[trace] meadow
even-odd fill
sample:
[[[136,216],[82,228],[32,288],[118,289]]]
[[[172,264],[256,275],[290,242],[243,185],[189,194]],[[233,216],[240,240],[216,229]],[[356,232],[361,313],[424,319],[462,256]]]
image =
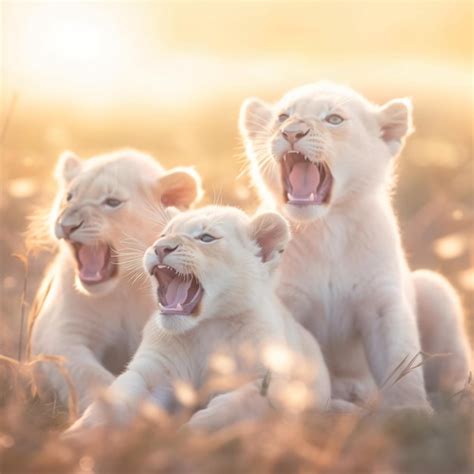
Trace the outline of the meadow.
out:
[[[35,396],[25,353],[28,311],[52,252],[28,245],[25,237],[30,215],[49,206],[56,190],[52,174],[59,152],[69,148],[84,158],[126,146],[152,153],[164,166],[193,165],[203,178],[205,201],[234,205],[252,212],[259,203],[245,170],[245,160],[237,126],[239,106],[248,95],[274,101],[289,88],[323,78],[347,83],[378,104],[395,97],[409,96],[413,99],[415,132],[408,140],[398,162],[397,184],[393,199],[411,268],[431,268],[444,274],[458,290],[464,304],[466,328],[474,345],[474,195],[472,57],[468,41],[472,32],[472,8],[467,2],[450,9],[449,2],[416,3],[390,2],[385,8],[367,1],[363,13],[349,1],[353,22],[342,20],[342,36],[332,45],[327,38],[338,19],[338,11],[325,5],[298,3],[290,14],[282,3],[269,18],[267,2],[225,8],[211,2],[185,8],[168,2],[156,16],[160,29],[153,22],[153,8],[138,7],[119,14],[119,6],[110,7],[118,29],[109,33],[128,32],[122,50],[91,50],[83,56],[84,41],[78,46],[64,33],[69,50],[51,56],[48,42],[36,44],[17,23],[32,12],[4,8],[5,59],[2,68],[0,199],[0,413],[0,473],[125,472],[302,472],[420,473],[460,474],[473,472],[474,397],[472,383],[466,382],[466,390],[443,402],[433,417],[410,412],[358,416],[309,414],[305,419],[272,417],[259,423],[247,423],[214,434],[196,436],[176,429],[182,420],[168,417],[152,406],[144,406],[138,420],[125,431],[98,430],[81,447],[59,441],[58,434],[68,425],[70,413],[58,406],[41,403]],[[76,20],[84,16],[100,27],[101,9],[77,13]],[[373,16],[381,26],[366,37],[360,34]],[[69,18],[67,8],[58,8],[57,19]],[[312,21],[318,17],[325,26],[313,30]],[[247,33],[238,41],[243,23]],[[15,28],[15,48],[9,34]],[[303,18],[295,30],[293,20]],[[397,36],[401,24],[405,37]]]

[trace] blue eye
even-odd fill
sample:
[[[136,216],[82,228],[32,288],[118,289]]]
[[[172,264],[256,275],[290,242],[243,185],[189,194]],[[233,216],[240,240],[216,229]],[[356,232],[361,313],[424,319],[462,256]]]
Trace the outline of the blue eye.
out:
[[[205,233],[206,234],[202,234],[199,236],[198,237],[199,240],[205,243],[209,243],[214,241],[218,239],[217,238],[209,234]]]
[[[110,207],[115,208],[122,204],[122,201],[118,199],[114,198],[107,198],[104,202],[104,204]]]
[[[324,120],[332,125],[340,125],[344,120],[344,118],[337,114],[329,114]]]

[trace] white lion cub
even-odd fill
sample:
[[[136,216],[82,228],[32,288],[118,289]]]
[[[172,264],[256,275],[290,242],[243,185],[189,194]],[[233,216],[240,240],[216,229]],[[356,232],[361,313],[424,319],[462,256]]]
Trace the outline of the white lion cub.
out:
[[[130,245],[144,249],[153,242],[165,222],[160,216],[166,206],[188,207],[199,197],[201,190],[199,177],[192,170],[176,168],[167,172],[150,156],[131,150],[124,150],[83,160],[68,151],[60,157],[56,172],[60,188],[49,219],[60,248],[45,278],[37,299],[36,317],[31,322],[30,345],[31,355],[46,354],[64,357],[71,380],[78,396],[79,410],[83,411],[91,402],[96,391],[110,384],[130,359],[140,342],[141,331],[153,308],[153,300],[141,285],[131,283],[127,272],[132,256],[128,254]],[[65,379],[53,364],[45,363],[40,367],[38,380],[41,394],[46,397],[54,396],[63,404],[67,403],[69,390]],[[158,216],[152,222],[150,215]]]
[[[411,128],[411,103],[405,99],[391,101],[382,106],[374,105],[350,89],[329,83],[319,83],[298,88],[288,93],[276,104],[268,104],[256,99],[247,99],[241,108],[240,127],[250,160],[253,179],[266,205],[277,209],[293,222],[293,238],[283,258],[279,294],[295,316],[317,337],[327,361],[332,378],[334,396],[353,400],[367,397],[374,380],[382,390],[384,405],[428,407],[422,368],[414,368],[395,383],[403,367],[422,350],[429,353],[450,354],[427,362],[425,368],[426,387],[431,391],[446,389],[454,392],[463,386],[468,376],[470,355],[459,303],[455,292],[442,277],[431,272],[410,272],[401,244],[400,234],[390,200],[393,162]]]
[[[212,396],[206,407],[196,412],[188,422],[191,427],[216,429],[242,419],[262,416],[270,405],[284,406],[286,397],[297,382],[299,389],[304,382],[308,394],[305,407],[325,409],[330,399],[330,380],[322,355],[314,338],[294,320],[275,294],[272,277],[290,236],[287,222],[276,213],[265,213],[252,218],[236,208],[210,206],[196,211],[188,211],[174,217],[166,227],[162,236],[145,254],[144,265],[152,280],[159,307],[145,327],[142,342],[126,372],[117,378],[109,389],[109,394],[115,394],[115,407],[121,421],[136,409],[139,401],[158,391],[165,394],[177,379],[188,383],[200,390],[212,373],[212,357],[217,354],[231,360],[239,374],[246,373],[247,381],[230,390]],[[105,413],[97,401],[72,428],[71,432],[105,422]],[[264,385],[269,382],[266,397]],[[254,357],[249,357],[249,349]]]

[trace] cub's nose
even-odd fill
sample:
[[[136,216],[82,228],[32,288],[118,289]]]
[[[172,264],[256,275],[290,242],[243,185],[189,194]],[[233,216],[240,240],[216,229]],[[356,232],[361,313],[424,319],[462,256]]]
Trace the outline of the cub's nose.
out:
[[[158,258],[159,262],[162,263],[165,257],[175,251],[179,246],[179,244],[174,244],[176,245],[163,243],[164,244],[159,244],[155,245],[154,250],[155,253]]]
[[[70,225],[60,224],[64,237],[65,238],[69,238],[72,233],[77,230],[83,225],[83,221],[82,221],[78,224]]]
[[[283,136],[290,144],[294,144],[305,136],[309,133],[309,128],[305,124],[299,123],[294,123],[285,127],[281,132]]]

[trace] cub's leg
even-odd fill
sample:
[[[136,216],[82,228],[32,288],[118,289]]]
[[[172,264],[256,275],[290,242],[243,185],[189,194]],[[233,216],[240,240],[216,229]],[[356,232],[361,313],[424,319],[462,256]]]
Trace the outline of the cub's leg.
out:
[[[196,412],[187,423],[188,428],[210,431],[217,430],[241,421],[257,419],[265,415],[270,408],[270,405],[267,397],[261,394],[261,381],[251,383],[230,392],[218,395],[211,400],[207,407]]]
[[[105,402],[97,399],[89,406],[80,419],[65,432],[64,437],[78,437],[91,428],[109,423],[116,424],[126,424],[133,417],[143,400],[150,399],[153,390],[161,384],[169,385],[170,381],[176,375],[162,362],[169,360],[161,356],[157,349],[152,330],[145,328],[142,342],[125,372],[118,376],[105,392],[106,398]],[[169,349],[163,344],[165,353]]]
[[[460,301],[453,287],[440,275],[430,271],[420,270],[412,273],[413,280],[416,292],[417,310],[417,317],[422,350],[430,354],[447,354],[426,361],[423,367],[424,371],[426,389],[430,393],[443,392],[449,394],[455,393],[463,388],[469,376],[471,355],[466,332],[463,326],[463,316]]]
[[[358,324],[366,352],[367,361],[378,387],[382,389],[381,394],[382,406],[391,407],[406,407],[419,408],[430,411],[431,409],[428,402],[423,379],[423,373],[421,367],[409,371],[395,383],[393,383],[400,372],[397,368],[404,360],[408,362],[420,352],[420,345],[415,313],[400,291],[371,296],[371,300],[363,303],[369,307],[362,310],[358,316]]]
[[[86,409],[84,413],[64,434],[65,438],[80,437],[88,430],[109,423],[116,425],[125,424],[130,420],[137,410],[140,401],[148,397],[150,394],[147,383],[140,373],[132,370],[128,370],[116,378],[106,392],[106,400],[96,400]]]
[[[96,395],[97,391],[110,385],[116,377],[101,365],[92,351],[84,345],[67,344],[67,342],[60,347],[50,349],[52,353],[65,359],[65,368],[75,390],[77,394],[79,414],[83,412],[92,401]],[[42,362],[37,366],[35,366],[35,379],[38,385],[39,393],[42,398],[52,398],[57,397],[60,403],[67,406],[69,394],[69,388],[65,376],[53,362]]]

